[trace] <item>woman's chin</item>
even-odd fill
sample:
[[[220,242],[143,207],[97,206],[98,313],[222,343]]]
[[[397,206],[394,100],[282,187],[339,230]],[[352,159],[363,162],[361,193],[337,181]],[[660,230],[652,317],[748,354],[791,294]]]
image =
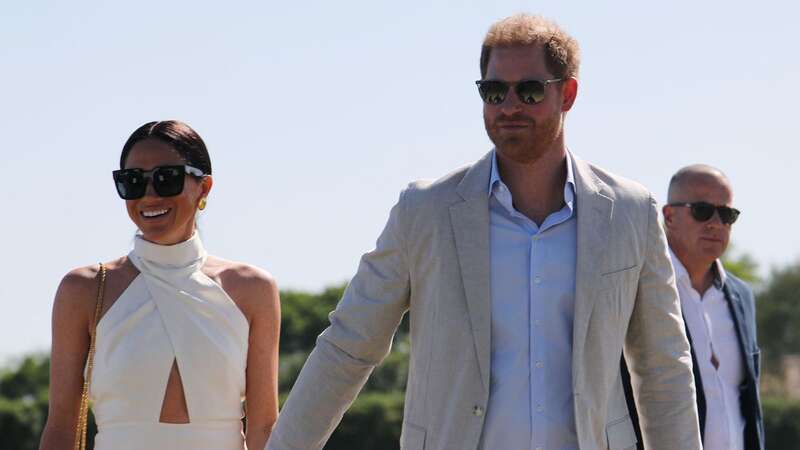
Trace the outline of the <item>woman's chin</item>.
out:
[[[159,229],[159,227],[140,227],[140,231],[144,239],[150,242],[162,245],[169,245],[178,243],[187,239],[182,237],[184,233],[179,232],[176,230],[167,228],[165,229]]]

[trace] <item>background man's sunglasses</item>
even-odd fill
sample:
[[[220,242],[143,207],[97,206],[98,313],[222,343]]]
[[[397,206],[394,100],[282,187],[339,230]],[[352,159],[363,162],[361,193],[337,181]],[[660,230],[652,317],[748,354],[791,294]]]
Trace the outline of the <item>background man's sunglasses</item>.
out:
[[[738,218],[740,211],[731,207],[719,205],[715,205],[705,202],[696,202],[692,203],[672,203],[667,206],[684,207],[689,207],[693,218],[701,223],[709,220],[713,217],[715,209],[718,213],[721,221],[724,224],[733,224]]]
[[[122,199],[131,200],[142,198],[146,192],[148,179],[152,180],[155,192],[162,197],[166,197],[179,195],[183,191],[185,175],[189,174],[198,178],[204,176],[203,170],[187,165],[167,165],[154,168],[148,171],[136,168],[116,170],[112,172],[118,194]]]
[[[531,105],[539,103],[545,99],[545,87],[551,83],[563,81],[562,77],[557,79],[543,80],[525,80],[515,83],[509,83],[497,80],[480,80],[476,81],[480,95],[484,102],[491,105],[497,105],[503,103],[511,86],[514,86],[514,90],[521,102]]]

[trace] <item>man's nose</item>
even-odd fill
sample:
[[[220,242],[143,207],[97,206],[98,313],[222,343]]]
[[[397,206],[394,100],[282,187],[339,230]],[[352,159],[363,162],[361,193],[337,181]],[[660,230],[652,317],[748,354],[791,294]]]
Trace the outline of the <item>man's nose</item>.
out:
[[[510,88],[500,106],[502,112],[507,113],[521,110],[523,104],[514,89],[515,88]]]
[[[707,222],[707,226],[716,228],[724,226],[724,225],[719,214],[719,211],[715,209],[711,217]]]

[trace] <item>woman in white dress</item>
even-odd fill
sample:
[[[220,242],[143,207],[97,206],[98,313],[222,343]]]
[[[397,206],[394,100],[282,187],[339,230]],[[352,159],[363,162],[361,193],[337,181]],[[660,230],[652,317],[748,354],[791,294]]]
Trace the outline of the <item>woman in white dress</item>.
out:
[[[205,208],[212,185],[210,158],[201,137],[187,125],[177,121],[149,122],[135,131],[123,147],[119,170],[113,173],[118,193],[125,201],[129,216],[139,229],[131,253],[106,264],[107,274],[100,318],[96,328],[96,345],[89,394],[98,429],[94,450],[222,450],[263,449],[278,414],[277,377],[280,310],[278,289],[272,277],[261,269],[207,255],[195,227],[197,212]],[[70,271],[61,282],[54,301],[49,415],[40,446],[42,450],[73,450],[99,280],[98,264]],[[90,214],[97,214],[90,203],[80,208]],[[246,416],[245,432],[241,420]]]

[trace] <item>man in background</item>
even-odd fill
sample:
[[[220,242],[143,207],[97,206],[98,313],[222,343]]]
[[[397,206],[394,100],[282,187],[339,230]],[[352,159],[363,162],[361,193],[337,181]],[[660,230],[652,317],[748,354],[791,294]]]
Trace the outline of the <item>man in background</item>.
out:
[[[726,272],[720,260],[728,244],[732,227],[740,212],[733,208],[733,193],[729,179],[720,170],[704,165],[692,165],[679,170],[670,181],[667,205],[663,207],[664,221],[684,317],[691,346],[701,433],[705,450],[764,450],[764,436],[759,394],[759,350],[756,339],[755,305],[752,290],[741,280]]]

